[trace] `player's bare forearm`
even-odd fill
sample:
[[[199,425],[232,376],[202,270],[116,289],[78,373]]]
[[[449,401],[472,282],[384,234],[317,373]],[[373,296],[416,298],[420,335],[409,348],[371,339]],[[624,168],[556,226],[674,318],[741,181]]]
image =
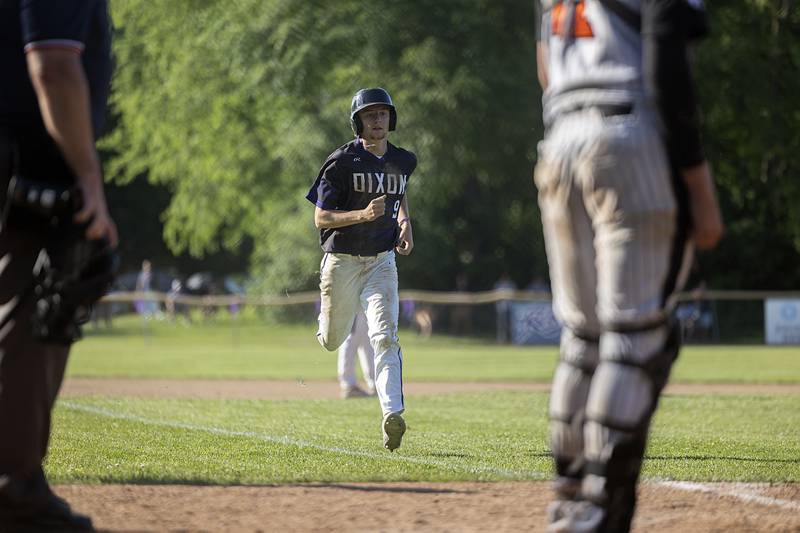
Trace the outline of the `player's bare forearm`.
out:
[[[407,197],[404,196],[398,212],[398,223],[400,227],[400,234],[398,240],[398,244],[395,249],[400,255],[409,255],[413,249],[414,245],[412,224],[408,207]]]
[[[681,173],[688,190],[693,227],[693,237],[696,247],[700,250],[707,250],[712,248],[718,243],[724,231],[724,225],[716,195],[715,187],[708,163],[705,161],[700,164],[689,168],[683,169]]]
[[[536,47],[537,65],[537,76],[542,90],[546,89],[548,85],[547,58],[547,44],[539,40]]]
[[[326,210],[316,206],[315,211],[314,221],[317,229],[331,229],[353,225],[374,220],[381,216],[385,213],[385,195],[371,201],[369,205],[363,210],[340,211],[336,210]]]
[[[316,206],[314,221],[317,229],[330,229],[344,227],[364,222],[365,219],[361,210],[351,211],[340,211],[326,210]]]
[[[99,160],[94,145],[94,137],[92,129],[88,83],[84,74],[80,55],[72,51],[55,49],[29,51],[26,56],[30,77],[38,98],[44,122],[48,132],[58,145],[76,176],[92,176],[97,181],[96,187],[102,184]]]
[[[88,81],[84,72],[80,55],[71,50],[51,49],[38,50],[34,49],[25,55],[32,84],[36,93],[45,126],[49,134],[58,146],[75,176],[83,194],[83,208],[74,216],[78,223],[89,222],[85,235],[91,240],[106,237],[112,246],[117,245],[117,232],[116,227],[108,212],[104,193],[101,168],[94,142]]]

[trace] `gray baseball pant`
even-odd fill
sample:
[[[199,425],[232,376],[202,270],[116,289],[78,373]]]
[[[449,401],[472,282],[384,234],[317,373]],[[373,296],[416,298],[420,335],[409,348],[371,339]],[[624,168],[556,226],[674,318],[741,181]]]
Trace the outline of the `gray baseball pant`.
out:
[[[652,116],[644,108],[627,115],[605,116],[596,108],[586,108],[558,118],[539,147],[539,160],[535,174],[553,290],[555,312],[564,327],[560,346],[561,360],[554,377],[550,402],[551,442],[557,470],[556,490],[564,500],[580,496],[605,508],[607,530],[628,530],[635,505],[635,492],[650,421],[679,345],[669,322],[674,290],[684,281],[692,258],[678,214],[678,205],[663,141]]]

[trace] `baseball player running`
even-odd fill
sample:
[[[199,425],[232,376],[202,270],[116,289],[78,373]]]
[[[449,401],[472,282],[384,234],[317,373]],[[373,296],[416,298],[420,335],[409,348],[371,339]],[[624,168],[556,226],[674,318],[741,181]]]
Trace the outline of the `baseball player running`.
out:
[[[415,154],[388,143],[388,134],[396,128],[397,113],[389,93],[381,88],[360,89],[352,99],[350,119],[355,139],[340,147],[327,158],[306,198],[316,205],[314,221],[319,231],[323,256],[320,268],[321,305],[317,338],[322,346],[331,351],[337,350],[350,332],[358,308],[364,310],[375,359],[375,386],[383,414],[382,430],[384,446],[392,452],[400,446],[405,429],[402,372],[402,354],[398,338],[399,298],[395,251],[402,255],[410,254],[414,245],[407,200],[405,193],[409,178],[418,163]]]
[[[366,397],[375,395],[374,372],[374,351],[371,346],[369,339],[366,316],[360,308],[356,314],[351,332],[339,348],[338,355],[338,376],[342,399]],[[356,357],[359,361],[366,386],[366,390],[358,386],[356,374]]]
[[[548,509],[548,531],[628,532],[634,512],[637,484],[652,415],[679,349],[679,333],[671,319],[674,292],[683,282],[691,257],[691,242],[700,249],[713,248],[724,230],[711,175],[700,143],[692,81],[687,59],[687,44],[706,33],[706,16],[697,0],[541,0],[541,21],[537,52],[546,131],[535,173],[554,295],[554,308],[563,326],[559,363],[554,376],[550,404],[550,432],[556,472],[554,501]]]

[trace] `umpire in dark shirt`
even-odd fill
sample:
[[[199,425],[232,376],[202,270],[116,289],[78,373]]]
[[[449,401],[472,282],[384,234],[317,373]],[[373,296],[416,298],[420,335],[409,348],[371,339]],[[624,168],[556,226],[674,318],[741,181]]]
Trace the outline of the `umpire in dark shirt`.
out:
[[[0,199],[8,211],[8,186],[13,175],[58,185],[77,185],[84,201],[72,220],[84,228],[88,240],[106,239],[113,248],[117,245],[117,231],[107,209],[95,139],[102,126],[111,72],[110,33],[106,0],[0,0],[0,143]],[[69,352],[69,344],[38,340],[32,332],[34,270],[46,259],[45,246],[62,237],[50,227],[22,217],[15,222],[5,217],[0,228],[0,531],[55,530],[92,530],[90,518],[72,512],[69,506],[52,492],[43,473],[42,463],[47,451],[52,409],[61,384]]]

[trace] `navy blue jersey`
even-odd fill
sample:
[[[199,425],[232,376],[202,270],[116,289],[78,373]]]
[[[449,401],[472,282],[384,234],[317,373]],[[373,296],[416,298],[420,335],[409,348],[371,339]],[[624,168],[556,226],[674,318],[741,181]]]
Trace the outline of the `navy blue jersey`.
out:
[[[24,52],[34,49],[53,48],[70,49],[81,54],[90,90],[92,117],[95,135],[99,135],[105,112],[112,67],[110,54],[111,39],[106,0],[0,0],[0,71],[3,80],[0,84],[0,125],[32,127],[45,131],[41,118],[36,97],[28,74]]]
[[[417,157],[412,153],[388,143],[388,148],[383,157],[375,156],[363,147],[361,140],[357,138],[339,148],[327,158],[306,198],[320,208],[331,211],[351,211],[365,209],[373,199],[386,195],[386,210],[384,215],[376,220],[333,229],[321,229],[320,234],[320,245],[325,252],[342,253],[354,255],[370,255],[393,249],[399,235],[398,214],[410,177],[417,165]]]

